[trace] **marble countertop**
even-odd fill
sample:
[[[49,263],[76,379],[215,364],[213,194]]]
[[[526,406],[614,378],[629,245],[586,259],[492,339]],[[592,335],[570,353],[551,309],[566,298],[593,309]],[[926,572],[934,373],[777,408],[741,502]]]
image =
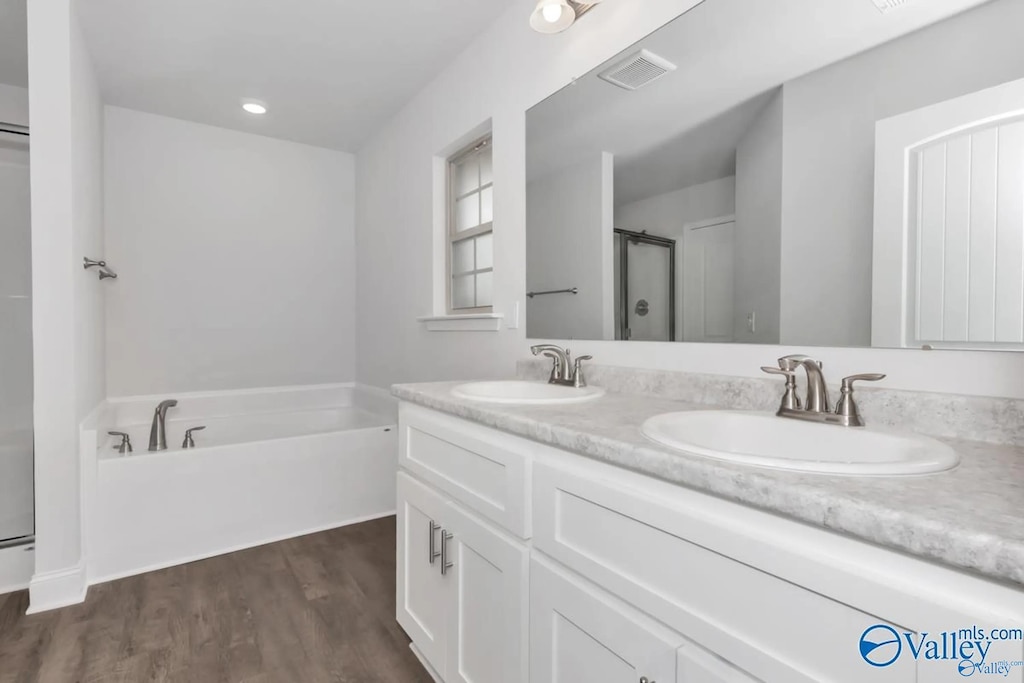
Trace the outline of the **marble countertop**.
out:
[[[656,445],[641,434],[640,427],[647,418],[665,412],[706,409],[710,406],[639,395],[612,393],[586,403],[551,406],[500,405],[457,399],[450,390],[461,382],[395,385],[391,392],[398,398],[598,460],[905,552],[1005,582],[1024,584],[1024,448],[942,439],[958,451],[962,464],[948,472],[919,476],[891,477],[842,477],[753,468],[677,452]]]

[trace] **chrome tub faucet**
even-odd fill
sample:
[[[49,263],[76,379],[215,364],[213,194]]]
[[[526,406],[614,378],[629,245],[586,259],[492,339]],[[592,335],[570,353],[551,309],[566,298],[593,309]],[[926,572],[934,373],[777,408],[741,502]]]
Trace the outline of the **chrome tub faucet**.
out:
[[[842,379],[841,396],[834,409],[830,405],[828,391],[822,370],[822,363],[804,355],[796,354],[783,357],[778,360],[778,367],[765,366],[760,369],[767,373],[785,376],[785,392],[776,415],[783,417],[850,427],[865,426],[853,396],[853,383],[857,381],[878,381],[885,378],[885,374],[871,373],[854,375]],[[796,374],[800,367],[805,371],[807,382],[806,399],[802,405],[797,393]]]
[[[156,408],[151,428],[148,449],[150,452],[166,450],[167,444],[165,423],[167,410],[178,405],[178,401],[172,399],[163,401]]]
[[[551,344],[541,344],[530,347],[534,356],[543,355],[553,359],[553,361],[548,383],[558,385],[580,388],[587,386],[582,367],[582,361],[591,360],[592,356],[588,355],[580,356],[572,362],[570,350]]]

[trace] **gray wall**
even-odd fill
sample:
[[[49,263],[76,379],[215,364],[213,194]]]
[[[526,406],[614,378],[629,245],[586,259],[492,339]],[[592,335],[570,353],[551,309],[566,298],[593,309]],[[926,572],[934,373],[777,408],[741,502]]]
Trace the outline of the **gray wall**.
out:
[[[781,89],[766,105],[741,139],[737,151],[736,202],[735,301],[734,342],[771,344],[780,342],[780,265],[782,218],[784,97]],[[756,314],[755,332],[750,332],[747,320],[751,312]]]

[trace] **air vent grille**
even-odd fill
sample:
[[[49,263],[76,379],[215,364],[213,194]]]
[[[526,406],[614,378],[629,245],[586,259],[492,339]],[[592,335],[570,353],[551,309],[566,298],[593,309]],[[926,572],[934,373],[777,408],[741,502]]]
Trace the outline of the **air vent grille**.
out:
[[[619,87],[629,90],[636,90],[673,71],[677,68],[674,64],[646,50],[642,50],[633,54],[599,74],[600,78]]]
[[[883,13],[887,13],[900,8],[908,4],[911,0],[872,0],[877,9]]]

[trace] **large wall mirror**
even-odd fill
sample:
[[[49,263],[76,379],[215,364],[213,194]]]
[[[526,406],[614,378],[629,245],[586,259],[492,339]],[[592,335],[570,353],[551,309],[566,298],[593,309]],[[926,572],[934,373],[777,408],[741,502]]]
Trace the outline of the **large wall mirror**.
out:
[[[527,116],[527,333],[534,338],[1024,350],[1024,0],[911,0],[903,4],[876,0],[707,0],[531,109]]]

